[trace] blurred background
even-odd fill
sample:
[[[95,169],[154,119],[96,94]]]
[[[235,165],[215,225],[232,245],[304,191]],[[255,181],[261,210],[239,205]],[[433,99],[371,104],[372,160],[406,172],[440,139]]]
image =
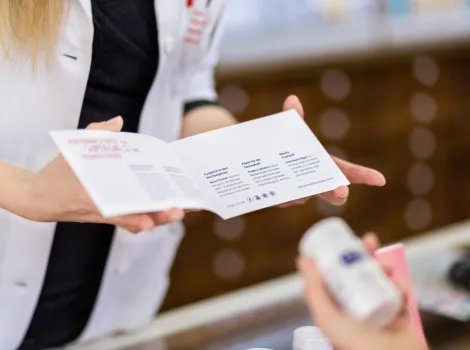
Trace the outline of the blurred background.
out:
[[[208,213],[191,214],[186,220],[187,232],[172,272],[172,284],[164,309],[169,309],[232,291],[294,272],[298,241],[305,230],[318,220],[331,215],[340,215],[347,219],[359,234],[375,231],[384,243],[391,243],[469,218],[470,197],[470,0],[232,0],[225,43],[222,50],[217,82],[221,103],[243,121],[279,112],[286,97],[291,94],[297,94],[305,106],[307,123],[331,154],[378,169],[385,174],[389,183],[383,188],[352,187],[349,203],[343,207],[334,207],[314,198],[305,206],[286,209],[268,209],[226,221]]]

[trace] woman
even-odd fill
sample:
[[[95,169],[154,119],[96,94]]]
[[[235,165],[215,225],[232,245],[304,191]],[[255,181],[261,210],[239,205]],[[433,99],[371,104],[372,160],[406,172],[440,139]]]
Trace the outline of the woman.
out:
[[[0,161],[0,206],[6,210],[0,213],[0,350],[37,349],[60,346],[69,342],[88,340],[113,332],[134,330],[147,324],[159,308],[168,286],[168,273],[183,232],[181,211],[176,210],[103,220],[57,151],[48,135],[51,130],[89,127],[116,131],[141,132],[169,141],[234,124],[236,119],[217,104],[213,75],[221,37],[225,0],[128,0],[0,0]],[[382,186],[385,182],[383,176],[375,171],[338,160],[338,164],[351,182]],[[322,196],[334,204],[345,203],[349,188],[342,187]],[[283,109],[295,108],[303,113],[297,97],[289,97]],[[129,231],[146,231],[138,235],[130,235]],[[110,119],[118,114],[125,118]]]
[[[299,268],[304,278],[306,285],[305,299],[308,306],[316,323],[336,348],[340,350],[395,350],[399,349],[406,350],[427,350],[428,348],[421,340],[410,321],[408,312],[401,313],[393,323],[385,329],[375,329],[363,322],[355,320],[344,313],[333,300],[324,285],[320,274],[312,261],[304,259],[299,261]],[[373,235],[366,235],[364,238],[364,243],[371,252],[375,251],[379,246],[377,238]]]

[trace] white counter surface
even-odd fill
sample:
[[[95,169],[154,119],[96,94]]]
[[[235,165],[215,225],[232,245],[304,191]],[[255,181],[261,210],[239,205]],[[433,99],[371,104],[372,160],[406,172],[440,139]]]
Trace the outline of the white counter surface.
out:
[[[68,347],[69,350],[110,350],[119,349],[148,341],[198,327],[211,324],[234,317],[292,300],[298,299],[302,293],[302,283],[297,273],[288,276],[243,289],[239,291],[164,313],[157,317],[154,322],[144,329],[135,333],[112,337],[93,342]],[[470,220],[436,230],[405,242],[407,249],[408,260],[412,260],[432,254],[437,254],[441,250],[446,249],[466,243],[470,243]]]

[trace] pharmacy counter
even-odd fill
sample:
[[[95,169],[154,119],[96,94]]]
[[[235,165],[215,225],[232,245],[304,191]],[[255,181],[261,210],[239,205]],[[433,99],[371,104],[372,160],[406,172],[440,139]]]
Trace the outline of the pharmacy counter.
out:
[[[310,324],[308,314],[301,301],[302,288],[301,281],[297,275],[292,275],[232,293],[162,314],[148,327],[137,333],[119,335],[83,345],[70,347],[69,350],[109,350],[116,349],[139,350],[190,350],[206,349],[243,350],[253,347],[269,347],[280,350],[289,349],[293,330],[299,326]],[[411,264],[438,254],[444,250],[470,242],[470,221],[447,227],[413,239],[406,242],[408,258]],[[434,349],[448,349],[457,350],[470,348],[470,325],[435,316],[424,314],[423,320],[427,336]]]

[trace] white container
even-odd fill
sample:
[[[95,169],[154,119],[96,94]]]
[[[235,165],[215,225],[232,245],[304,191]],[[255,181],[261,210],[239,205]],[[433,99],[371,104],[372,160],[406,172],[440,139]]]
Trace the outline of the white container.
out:
[[[343,220],[339,218],[328,218],[314,225],[305,233],[300,243],[300,255],[314,260],[330,292],[345,311],[353,318],[366,321],[378,327],[384,327],[394,320],[400,311],[402,302],[400,294],[394,284],[386,275],[379,265],[369,254],[360,240]]]
[[[293,350],[333,350],[333,347],[327,338],[326,338],[318,327],[307,326],[298,328],[294,331],[293,346]]]

